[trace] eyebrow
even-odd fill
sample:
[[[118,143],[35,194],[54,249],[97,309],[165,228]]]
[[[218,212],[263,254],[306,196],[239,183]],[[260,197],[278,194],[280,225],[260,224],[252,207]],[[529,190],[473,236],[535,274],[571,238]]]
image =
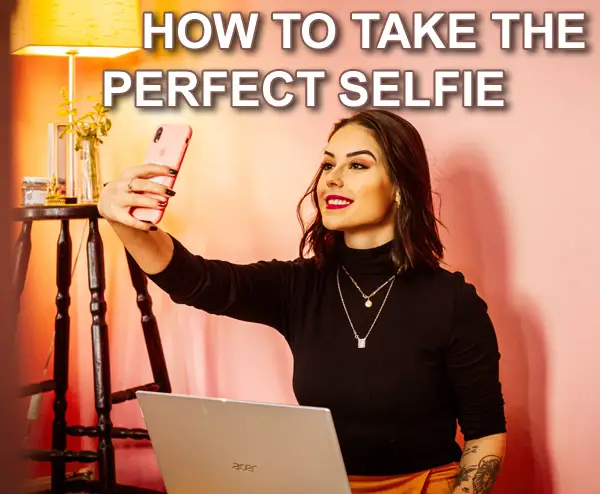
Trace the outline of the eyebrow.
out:
[[[375,161],[377,160],[375,156],[371,151],[367,150],[359,150],[348,153],[346,156],[351,157],[359,155],[364,154],[370,155]],[[324,155],[325,154],[333,158],[335,158],[334,154],[328,151],[324,151]]]

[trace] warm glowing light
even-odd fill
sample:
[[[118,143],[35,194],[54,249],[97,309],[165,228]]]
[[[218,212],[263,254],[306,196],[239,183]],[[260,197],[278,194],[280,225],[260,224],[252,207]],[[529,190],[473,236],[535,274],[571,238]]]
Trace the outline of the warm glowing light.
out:
[[[65,56],[74,51],[78,57],[90,57],[113,58],[141,49],[140,18],[138,0],[19,0],[12,20],[11,31],[11,49],[14,54],[21,55]]]

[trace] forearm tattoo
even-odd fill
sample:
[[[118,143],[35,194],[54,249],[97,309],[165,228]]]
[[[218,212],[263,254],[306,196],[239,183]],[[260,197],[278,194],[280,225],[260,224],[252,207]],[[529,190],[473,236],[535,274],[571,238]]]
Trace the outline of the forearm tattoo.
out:
[[[489,494],[496,480],[499,473],[502,460],[500,456],[488,455],[482,458],[477,465],[461,465],[457,478],[456,486],[461,493],[470,494]],[[476,450],[469,448],[464,454],[474,453]],[[477,446],[472,447],[477,449]]]
[[[470,454],[477,453],[478,449],[478,445],[476,444],[468,448],[466,448],[462,456],[464,457]]]

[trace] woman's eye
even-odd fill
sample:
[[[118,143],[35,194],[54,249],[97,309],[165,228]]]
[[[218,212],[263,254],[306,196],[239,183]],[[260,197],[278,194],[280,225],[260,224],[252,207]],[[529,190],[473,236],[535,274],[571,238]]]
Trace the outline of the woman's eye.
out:
[[[368,167],[361,163],[356,162],[352,162],[347,166],[351,169],[356,169],[363,170],[368,168]],[[324,170],[330,170],[334,168],[334,165],[326,162],[321,164],[321,169]]]

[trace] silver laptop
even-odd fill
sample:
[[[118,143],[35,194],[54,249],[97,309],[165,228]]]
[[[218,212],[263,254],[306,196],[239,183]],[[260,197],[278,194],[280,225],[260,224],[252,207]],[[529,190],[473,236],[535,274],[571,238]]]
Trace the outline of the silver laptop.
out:
[[[328,409],[252,402],[138,391],[137,397],[168,494],[351,494],[348,480],[331,414]]]

